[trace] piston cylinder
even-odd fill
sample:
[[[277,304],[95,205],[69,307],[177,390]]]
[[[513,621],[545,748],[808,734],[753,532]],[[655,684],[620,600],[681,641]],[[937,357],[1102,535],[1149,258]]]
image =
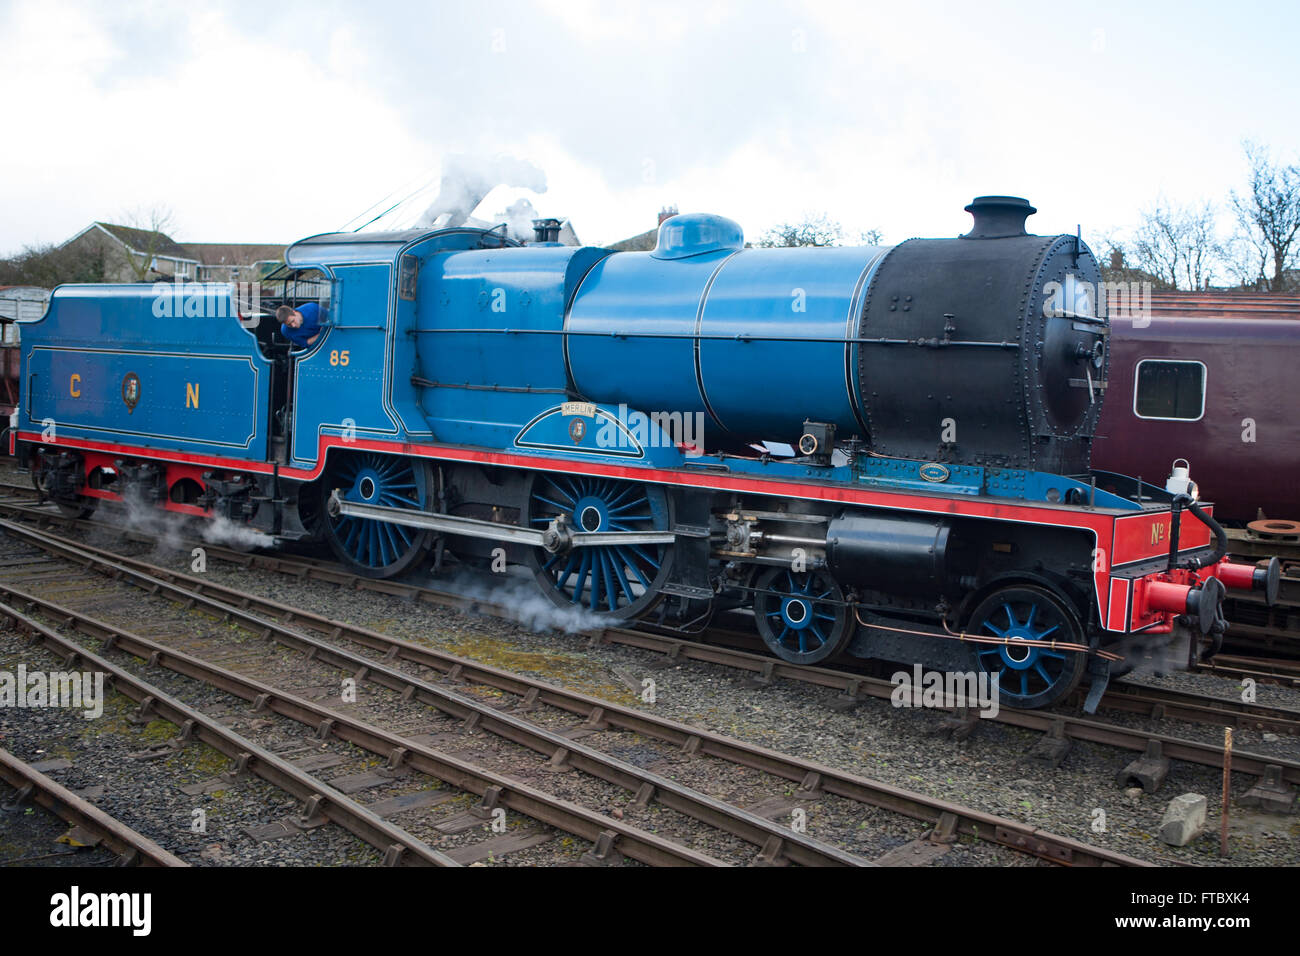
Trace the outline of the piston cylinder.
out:
[[[883,591],[916,595],[941,594],[948,579],[947,557],[951,528],[945,519],[911,518],[865,513],[845,512],[832,521],[828,529],[826,551],[828,567],[837,581]]]

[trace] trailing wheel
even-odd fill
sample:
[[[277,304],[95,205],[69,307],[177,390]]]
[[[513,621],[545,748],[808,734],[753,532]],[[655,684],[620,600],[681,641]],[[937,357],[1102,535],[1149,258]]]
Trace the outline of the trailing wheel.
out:
[[[798,572],[774,566],[761,573],[756,579],[753,609],[758,630],[768,648],[779,657],[791,663],[808,664],[819,662],[839,652],[847,642],[853,630],[852,618],[839,586],[824,570]]]
[[[660,588],[670,573],[673,555],[671,544],[575,547],[553,554],[540,547],[531,549],[528,561],[544,594],[558,607],[579,607],[614,620],[633,620],[652,608],[661,598]],[[668,530],[671,526],[670,504],[663,489],[641,483],[570,475],[535,475],[530,486],[526,514],[528,526],[543,530],[562,515],[573,532],[643,532]]]
[[[1084,652],[1054,649],[1048,645],[1050,641],[1084,644],[1083,630],[1075,615],[1064,602],[1045,589],[1026,585],[1006,587],[994,592],[975,609],[967,629],[972,635],[1006,638],[1009,644],[973,644],[976,663],[981,672],[999,677],[999,700],[1003,705],[1024,709],[1046,707],[1061,700],[1077,687],[1086,669]]]
[[[320,508],[326,538],[339,559],[357,573],[368,577],[385,578],[401,573],[427,552],[434,534],[430,531],[376,520],[343,515],[330,516],[324,505],[335,488],[346,501],[403,509],[428,510],[434,498],[435,481],[430,468],[418,459],[367,452],[331,456],[321,487],[322,503]]]

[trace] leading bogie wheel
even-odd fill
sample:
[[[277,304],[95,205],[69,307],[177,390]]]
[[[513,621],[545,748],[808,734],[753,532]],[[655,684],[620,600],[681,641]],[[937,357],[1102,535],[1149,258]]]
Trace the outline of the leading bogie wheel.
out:
[[[998,677],[999,699],[1002,705],[1025,709],[1046,707],[1063,699],[1077,688],[1086,669],[1085,652],[1053,648],[1052,643],[1083,644],[1083,631],[1076,615],[1064,601],[1045,589],[1028,585],[999,588],[980,603],[971,616],[967,630],[971,635],[1001,638],[1007,643],[973,643],[973,653],[979,672]]]
[[[753,607],[757,628],[767,647],[779,657],[791,663],[806,664],[816,663],[831,657],[843,649],[853,631],[853,617],[845,602],[841,587],[823,570],[798,572],[782,567],[774,567],[761,572],[755,580]]]

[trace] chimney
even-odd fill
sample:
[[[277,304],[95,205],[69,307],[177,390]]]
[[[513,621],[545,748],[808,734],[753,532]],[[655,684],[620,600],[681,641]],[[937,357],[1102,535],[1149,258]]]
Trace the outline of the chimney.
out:
[[[550,218],[533,219],[533,226],[535,234],[534,242],[541,243],[545,242],[554,243],[558,241],[558,236],[562,225],[560,219]]]
[[[991,239],[1022,236],[1026,235],[1025,220],[1037,211],[1027,200],[1018,197],[1000,196],[982,196],[976,198],[964,209],[974,217],[974,225],[971,232],[961,237],[967,239]]]
[[[1120,271],[1124,269],[1124,256],[1121,250],[1116,249],[1111,251],[1110,258],[1110,268],[1114,271]]]
[[[667,220],[678,214],[679,210],[676,206],[662,208],[658,215],[658,225],[662,225]]]

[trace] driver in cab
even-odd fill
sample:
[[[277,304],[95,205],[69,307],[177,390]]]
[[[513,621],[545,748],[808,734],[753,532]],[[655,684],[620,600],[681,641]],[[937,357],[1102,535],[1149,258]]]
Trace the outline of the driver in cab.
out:
[[[307,302],[296,308],[285,305],[280,306],[276,312],[276,318],[281,324],[280,329],[282,334],[300,350],[312,345],[320,336],[323,311],[320,305],[314,302]]]

